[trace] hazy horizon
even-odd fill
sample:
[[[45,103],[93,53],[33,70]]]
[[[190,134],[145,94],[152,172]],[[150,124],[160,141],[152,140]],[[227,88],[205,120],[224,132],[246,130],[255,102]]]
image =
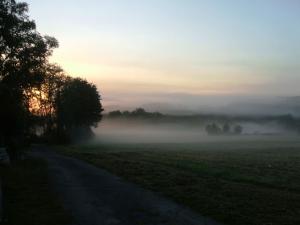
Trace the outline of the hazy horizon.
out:
[[[160,99],[155,100],[151,95],[147,100],[143,99],[139,101],[126,101],[122,104],[110,105],[106,105],[104,113],[106,113],[117,110],[124,111],[131,111],[137,108],[143,108],[149,112],[159,112],[164,114],[183,115],[206,114],[242,115],[283,115],[290,114],[297,117],[300,117],[300,96],[290,97],[277,97],[231,96],[208,96],[186,95],[178,93],[172,95],[168,95],[163,98],[159,96]]]
[[[56,37],[60,43],[60,48],[55,51],[51,61],[60,64],[69,75],[85,78],[96,84],[102,95],[104,107],[108,111],[115,108],[128,109],[141,106],[165,104],[179,109],[196,110],[205,106],[208,110],[221,108],[242,102],[267,102],[290,96],[300,96],[299,84],[300,80],[300,44],[300,28],[297,23],[300,19],[300,2],[293,0],[281,1],[277,0],[255,1],[240,0],[236,1],[212,1],[204,0],[200,1],[190,0],[186,1],[154,0],[99,1],[93,0],[88,2],[81,0],[75,2],[67,1],[46,1],[29,0],[31,18],[36,20],[38,29],[41,33]]]

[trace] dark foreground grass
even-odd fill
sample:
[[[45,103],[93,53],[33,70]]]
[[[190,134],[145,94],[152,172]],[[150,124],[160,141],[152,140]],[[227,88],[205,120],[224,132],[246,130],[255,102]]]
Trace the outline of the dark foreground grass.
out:
[[[236,225],[295,225],[300,224],[300,149],[292,148],[237,150],[208,150],[198,149],[196,144],[193,150],[180,150],[180,146],[172,151],[164,151],[156,146],[148,146],[146,151],[133,145],[131,152],[129,144],[125,148],[129,151],[119,151],[112,145],[108,146],[99,146],[98,150],[81,148],[60,148],[61,152],[87,161],[143,186],[158,192],[194,209],[203,215],[211,217],[225,224]]]
[[[4,208],[5,218],[4,225],[62,225],[71,224],[71,218],[63,209],[57,197],[50,189],[51,189],[48,182],[47,171],[47,163],[39,160],[28,159],[15,164],[8,168],[0,168],[3,182],[3,189],[5,198],[4,201]]]

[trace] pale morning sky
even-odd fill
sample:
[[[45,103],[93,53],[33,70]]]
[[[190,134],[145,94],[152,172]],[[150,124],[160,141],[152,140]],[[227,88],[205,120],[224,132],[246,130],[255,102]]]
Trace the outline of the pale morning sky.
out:
[[[41,33],[56,37],[61,43],[51,60],[60,64],[70,75],[83,77],[97,84],[103,97],[104,106],[164,102],[171,103],[174,98],[185,99],[189,96],[223,96],[287,96],[300,95],[300,0],[132,0],[53,0],[49,1],[29,0],[31,18],[35,20]]]

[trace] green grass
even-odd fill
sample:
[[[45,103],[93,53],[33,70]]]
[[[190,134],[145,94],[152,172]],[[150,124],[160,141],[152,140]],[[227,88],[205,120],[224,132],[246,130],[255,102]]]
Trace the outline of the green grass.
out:
[[[50,190],[51,188],[48,181],[47,172],[47,163],[39,160],[27,159],[28,160],[21,161],[8,168],[0,168],[0,174],[3,180],[3,189],[5,198],[4,201],[4,208],[5,218],[4,225],[62,225],[71,224],[71,218],[64,210],[56,195]]]
[[[287,148],[282,145],[257,143],[245,145],[241,143],[228,143],[223,146],[219,143],[201,144],[109,144],[96,146],[59,148],[61,152],[87,161],[131,181],[169,197],[197,211],[202,215],[209,216],[225,224],[236,225],[293,225],[300,224],[300,149],[298,145],[286,144]]]

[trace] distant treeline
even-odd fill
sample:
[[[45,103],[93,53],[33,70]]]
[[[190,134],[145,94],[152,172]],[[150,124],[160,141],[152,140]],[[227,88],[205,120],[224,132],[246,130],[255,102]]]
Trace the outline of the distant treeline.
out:
[[[161,113],[157,112],[148,112],[144,109],[142,108],[138,108],[132,111],[119,111],[121,110],[112,111],[108,113],[108,117],[113,118],[149,118],[161,118],[166,116]]]
[[[300,118],[295,117],[289,114],[283,115],[237,115],[215,114],[205,114],[183,115],[173,115],[165,114],[158,112],[148,112],[142,108],[138,108],[132,111],[123,111],[117,110],[109,112],[106,116],[110,119],[135,119],[149,120],[157,122],[180,122],[199,125],[200,124],[206,125],[209,123],[223,124],[230,123],[251,122],[261,124],[272,122],[275,122],[284,127],[290,129],[300,131]]]
[[[223,126],[221,126],[215,123],[210,124],[206,125],[205,129],[207,133],[207,134],[212,135],[238,135],[242,134],[243,130],[243,127],[240,125],[239,124],[232,126],[228,123],[223,124]]]

